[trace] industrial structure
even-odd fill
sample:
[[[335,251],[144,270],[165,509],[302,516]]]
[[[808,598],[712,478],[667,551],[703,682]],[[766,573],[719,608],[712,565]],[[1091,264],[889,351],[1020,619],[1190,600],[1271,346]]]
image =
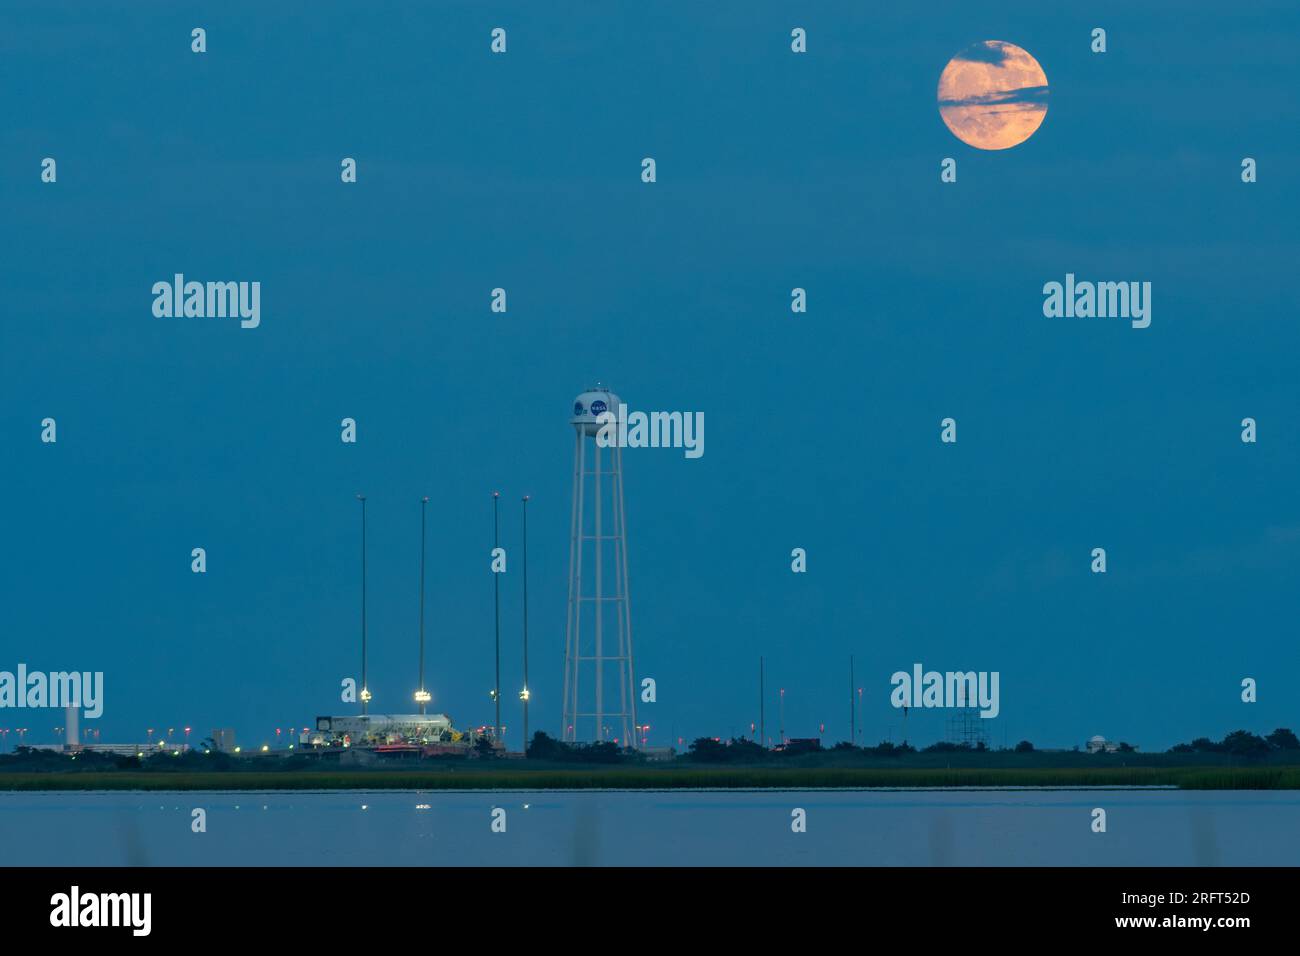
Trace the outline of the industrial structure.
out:
[[[948,742],[977,749],[989,747],[989,737],[985,727],[985,723],[978,708],[959,708],[954,710],[946,723],[946,738]]]
[[[618,440],[620,398],[599,383],[576,397],[570,422],[575,431],[572,508],[563,701],[563,738],[566,742],[615,740],[623,746],[635,746],[637,725],[625,521],[622,448]]]
[[[306,753],[357,748],[372,751],[378,755],[438,756],[443,755],[466,755],[484,739],[496,749],[496,736],[492,727],[482,727],[475,730],[460,731],[453,726],[452,719],[447,714],[398,714],[388,715],[369,714],[349,716],[318,716],[314,728],[300,734],[299,743]]]

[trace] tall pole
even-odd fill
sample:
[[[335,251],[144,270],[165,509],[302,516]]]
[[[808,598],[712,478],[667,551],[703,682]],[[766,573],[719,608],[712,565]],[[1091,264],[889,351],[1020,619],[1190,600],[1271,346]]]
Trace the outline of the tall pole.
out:
[[[767,748],[767,739],[765,735],[765,659],[760,655],[760,743],[762,747]]]
[[[424,623],[425,597],[426,532],[426,508],[429,497],[421,498],[421,551],[420,574],[419,655],[419,680],[416,698],[419,704],[419,713],[425,716],[427,703],[430,698],[425,686]]]
[[[368,703],[371,696],[368,690],[367,673],[366,597],[366,499],[364,495],[358,493],[357,498],[361,503],[362,525],[362,543],[361,552],[362,559],[361,592],[361,642],[362,686],[360,694],[361,710],[362,715],[366,715],[368,711]]]
[[[785,743],[784,724],[784,688],[779,689],[780,707],[780,721],[779,728],[781,743],[783,747]]]
[[[522,497],[523,513],[523,624],[523,689],[521,695],[523,703],[523,750],[526,757],[528,746],[528,713],[530,694],[528,683],[528,590],[527,539],[527,505],[530,497],[526,495]]]
[[[494,573],[495,657],[495,674],[493,696],[495,704],[494,743],[500,742],[501,738],[500,703],[500,619],[499,596],[499,573]],[[494,526],[494,552],[499,549],[499,493],[494,491],[493,496]]]
[[[854,658],[852,654],[850,657],[850,691],[851,713],[851,730],[850,743],[856,745],[856,700],[855,695]]]

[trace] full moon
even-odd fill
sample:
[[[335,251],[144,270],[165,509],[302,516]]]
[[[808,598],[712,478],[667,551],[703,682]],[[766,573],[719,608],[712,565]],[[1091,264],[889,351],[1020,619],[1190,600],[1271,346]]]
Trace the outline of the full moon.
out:
[[[973,44],[953,57],[942,71],[938,87],[938,101],[941,117],[952,133],[968,145],[985,150],[1004,150],[1022,143],[1035,133],[1046,116],[1049,87],[1045,73],[1033,56],[1014,44],[996,40],[986,40]]]

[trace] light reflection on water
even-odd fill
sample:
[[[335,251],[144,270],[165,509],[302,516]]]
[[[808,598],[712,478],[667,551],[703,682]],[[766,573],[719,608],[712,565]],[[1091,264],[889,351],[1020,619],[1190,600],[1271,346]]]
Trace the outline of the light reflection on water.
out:
[[[1115,790],[985,791],[860,791],[384,792],[0,793],[0,854],[7,865],[832,865],[1294,865],[1300,861],[1300,792]],[[191,811],[200,806],[207,812],[207,833],[191,833]],[[791,833],[791,810],[807,810],[807,832]],[[1091,832],[1094,807],[1107,811],[1107,833]],[[492,832],[492,807],[506,809],[506,833]]]

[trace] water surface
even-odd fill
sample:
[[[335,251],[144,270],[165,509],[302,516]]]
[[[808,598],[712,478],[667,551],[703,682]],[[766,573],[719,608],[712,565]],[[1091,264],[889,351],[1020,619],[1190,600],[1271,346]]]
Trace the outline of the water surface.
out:
[[[90,792],[0,793],[0,863],[9,866],[54,865],[619,865],[646,866],[679,865],[1294,865],[1300,862],[1300,792],[1139,790],[895,791],[764,791],[449,792],[445,791],[319,792]],[[1106,809],[1107,833],[1092,833],[1092,809]],[[205,809],[207,833],[191,832],[192,809]],[[792,810],[806,810],[806,833],[791,832]],[[505,809],[505,833],[492,832],[493,808]]]

